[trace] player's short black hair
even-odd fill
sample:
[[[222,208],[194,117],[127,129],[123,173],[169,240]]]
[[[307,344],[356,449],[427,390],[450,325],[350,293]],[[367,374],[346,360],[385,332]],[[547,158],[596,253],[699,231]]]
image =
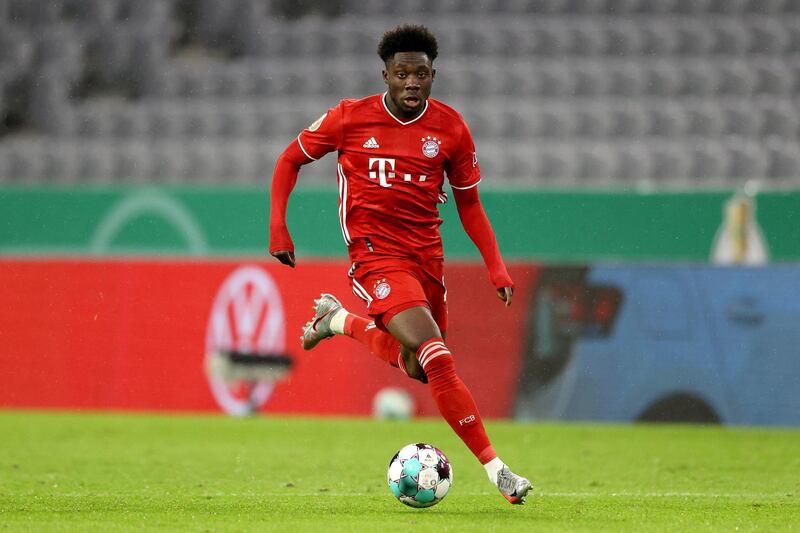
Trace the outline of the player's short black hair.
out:
[[[425,26],[419,25],[400,25],[392,30],[385,32],[378,45],[377,52],[380,57],[385,63],[391,59],[395,53],[402,52],[422,52],[426,54],[432,63],[438,54],[438,46],[436,38]]]

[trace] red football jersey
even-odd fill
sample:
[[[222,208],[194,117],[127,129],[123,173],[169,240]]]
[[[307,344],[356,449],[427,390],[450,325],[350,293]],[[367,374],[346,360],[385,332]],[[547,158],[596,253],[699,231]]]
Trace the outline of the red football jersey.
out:
[[[343,100],[297,136],[300,147],[309,158],[315,160],[332,151],[338,151],[339,216],[344,239],[348,246],[365,239],[381,253],[422,258],[441,257],[443,253],[438,227],[442,223],[436,204],[447,202],[447,197],[443,190],[445,175],[453,188],[466,189],[476,186],[481,179],[472,135],[460,114],[445,104],[429,98],[421,114],[414,119],[404,122],[392,115],[386,106],[383,93],[356,100]]]

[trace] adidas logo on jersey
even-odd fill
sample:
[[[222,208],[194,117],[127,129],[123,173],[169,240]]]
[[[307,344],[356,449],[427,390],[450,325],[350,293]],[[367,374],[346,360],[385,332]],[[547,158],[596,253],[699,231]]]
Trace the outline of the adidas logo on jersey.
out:
[[[362,146],[365,148],[371,149],[375,149],[380,148],[380,147],[378,143],[374,137],[370,137]]]

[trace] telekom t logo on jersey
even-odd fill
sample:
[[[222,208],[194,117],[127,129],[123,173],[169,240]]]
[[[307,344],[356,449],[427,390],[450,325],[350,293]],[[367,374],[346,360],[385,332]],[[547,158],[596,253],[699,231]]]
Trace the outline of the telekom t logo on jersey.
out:
[[[392,185],[388,183],[388,179],[395,178],[396,174],[395,170],[396,160],[388,158],[369,158],[369,179],[377,179],[381,187],[391,187]],[[407,173],[403,173],[403,180],[408,182],[412,181],[412,175]],[[419,182],[424,182],[428,176],[425,175],[419,175]],[[377,171],[373,170],[376,166],[377,163]]]

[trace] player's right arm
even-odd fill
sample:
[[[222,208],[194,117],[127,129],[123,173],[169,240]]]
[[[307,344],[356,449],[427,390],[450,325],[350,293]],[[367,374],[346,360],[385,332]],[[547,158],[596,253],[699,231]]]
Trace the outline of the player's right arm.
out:
[[[341,103],[318,119],[300,134],[283,152],[277,159],[271,183],[269,233],[270,231],[269,253],[282,263],[292,267],[295,267],[294,245],[286,223],[286,214],[289,197],[296,183],[300,167],[318,159],[331,151],[338,149],[341,143],[342,121]]]

